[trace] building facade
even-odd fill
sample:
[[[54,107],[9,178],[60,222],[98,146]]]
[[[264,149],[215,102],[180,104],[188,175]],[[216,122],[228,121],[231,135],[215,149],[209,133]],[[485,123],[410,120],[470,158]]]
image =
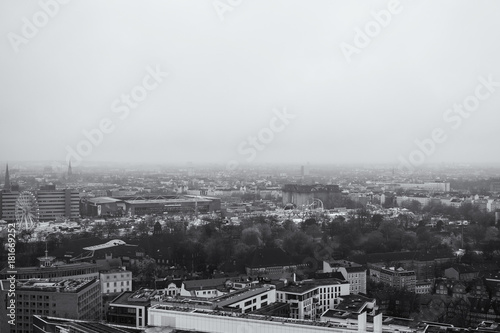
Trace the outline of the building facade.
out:
[[[343,260],[339,260],[330,262],[323,261],[323,266],[322,271],[325,273],[340,272],[349,283],[350,287],[350,294],[366,293],[367,269],[361,265],[356,263]]]
[[[387,268],[369,264],[369,275],[372,280],[378,283],[383,283],[395,288],[400,289],[405,289],[409,291],[414,292],[416,283],[416,275],[414,271],[406,270],[402,268],[395,269],[394,267]]]
[[[324,209],[331,209],[338,205],[341,200],[341,193],[338,185],[308,185],[286,184],[282,190],[282,202],[284,206],[291,204],[299,208],[311,206],[314,203],[315,199],[319,199],[322,203]]]
[[[56,190],[54,186],[53,189],[38,190],[32,192],[38,202],[39,210],[39,221],[51,221],[60,218],[75,219],[79,217],[79,193],[77,190],[69,189]],[[4,191],[0,193],[0,209],[1,219],[2,219],[8,222],[15,222],[15,210],[16,202],[21,192],[17,191]]]
[[[157,291],[145,289],[142,289],[135,292],[126,291],[122,293],[110,302],[106,316],[108,322],[114,324],[129,326],[139,328],[144,328],[147,324],[147,310],[151,304],[151,299]]]
[[[107,295],[116,293],[120,293],[126,291],[132,291],[132,272],[124,270],[116,270],[104,271],[100,272],[100,276],[101,290],[103,295]]]
[[[329,309],[333,309],[340,301],[340,297],[349,295],[349,285],[347,282],[334,279],[316,280],[306,281],[300,284],[290,285],[280,288],[276,292],[276,301],[290,304],[290,317],[296,319],[317,319],[324,312]]]
[[[53,265],[45,267],[41,266],[25,267],[18,267],[17,269],[16,279],[20,280],[35,279],[41,279],[62,280],[71,278],[72,279],[85,279],[90,280],[99,278],[99,265],[85,262],[83,263],[57,265]],[[6,279],[10,276],[8,267],[0,271],[0,279]]]
[[[78,280],[69,279],[56,281],[50,280],[37,280],[18,281],[16,285],[15,296],[15,318],[14,325],[8,324],[7,310],[5,304],[9,304],[13,298],[9,296],[9,289],[8,282],[2,280],[2,289],[0,292],[0,302],[2,305],[0,308],[0,331],[3,332],[29,333],[33,332],[32,323],[33,315],[54,316],[65,318],[91,320],[97,320],[101,319],[101,311],[102,303],[100,289],[100,285],[98,280],[86,280],[82,279]]]

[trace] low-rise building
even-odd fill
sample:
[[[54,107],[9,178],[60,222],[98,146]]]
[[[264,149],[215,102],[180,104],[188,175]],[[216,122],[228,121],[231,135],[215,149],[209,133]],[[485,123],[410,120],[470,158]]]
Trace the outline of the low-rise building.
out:
[[[151,304],[151,300],[158,292],[154,290],[142,289],[135,292],[127,291],[123,292],[110,302],[106,316],[108,322],[114,324],[142,328],[146,327],[147,323],[147,310]]]
[[[211,298],[219,296],[226,294],[231,286],[231,281],[227,278],[219,278],[215,279],[189,280],[183,281],[181,287],[180,296],[190,297]]]
[[[469,266],[461,264],[455,264],[451,266],[451,267],[444,270],[444,276],[447,278],[459,280],[464,281],[470,281],[474,279],[479,276],[479,271]]]
[[[406,289],[413,292],[415,291],[416,280],[416,276],[414,271],[406,270],[401,267],[397,268],[391,267],[387,268],[370,264],[369,266],[370,274],[370,278],[374,281],[379,283],[383,283],[395,288],[402,289]]]
[[[415,286],[415,293],[418,294],[431,294],[432,292],[433,282],[429,280],[424,280],[422,281],[416,281]]]

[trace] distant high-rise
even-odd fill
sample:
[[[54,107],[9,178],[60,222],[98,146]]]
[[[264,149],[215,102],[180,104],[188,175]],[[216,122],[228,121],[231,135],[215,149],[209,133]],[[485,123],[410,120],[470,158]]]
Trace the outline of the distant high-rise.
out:
[[[6,166],[5,179],[4,186],[4,190],[9,191],[11,190],[10,177],[8,167],[8,163]]]
[[[308,165],[302,165],[301,168],[301,175],[302,177],[307,176],[311,175],[310,174],[309,167],[309,163],[306,164]]]
[[[70,178],[72,175],[72,170],[71,161],[69,161],[68,169],[67,174]]]

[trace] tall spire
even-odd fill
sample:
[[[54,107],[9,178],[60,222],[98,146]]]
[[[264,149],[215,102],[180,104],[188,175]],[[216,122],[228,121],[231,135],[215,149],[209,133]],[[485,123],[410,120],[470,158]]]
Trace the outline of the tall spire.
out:
[[[8,163],[6,164],[5,179],[4,186],[4,190],[9,191],[10,191],[11,187],[10,181],[10,177],[8,167]]]
[[[68,172],[67,171],[68,176],[72,176],[72,170],[71,161],[69,161]]]

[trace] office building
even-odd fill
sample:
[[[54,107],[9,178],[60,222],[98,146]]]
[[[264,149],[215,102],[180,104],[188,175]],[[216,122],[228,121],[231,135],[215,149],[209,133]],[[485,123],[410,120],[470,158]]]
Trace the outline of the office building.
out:
[[[151,299],[158,293],[156,290],[142,289],[135,292],[127,291],[122,293],[110,302],[106,316],[107,321],[112,324],[128,326],[139,328],[144,328],[147,324],[147,310],[151,304]]]
[[[79,193],[77,190],[69,189],[56,190],[54,184],[32,192],[38,204],[39,221],[52,221],[58,218],[75,219],[79,217]],[[21,192],[17,191],[4,191],[0,193],[0,209],[1,219],[2,219],[8,222],[16,222],[15,211],[16,202]]]
[[[17,272],[16,277],[18,280],[37,279],[49,279],[53,280],[76,279],[85,279],[90,280],[99,278],[99,265],[85,262],[80,263],[66,264],[56,264],[49,266],[16,267]],[[0,271],[0,279],[5,279],[10,276],[8,267]]]
[[[15,289],[15,325],[11,325],[6,321],[10,319],[7,315],[7,310],[5,306],[0,307],[0,332],[4,332],[29,333],[33,332],[33,315],[54,316],[74,319],[99,320],[101,316],[101,309],[102,305],[99,280],[89,280],[81,279],[77,280],[69,279],[56,281],[48,279],[33,279],[25,281],[17,281]],[[10,283],[5,280],[2,283],[2,289],[0,292],[0,304],[9,304],[13,298],[8,296]]]

